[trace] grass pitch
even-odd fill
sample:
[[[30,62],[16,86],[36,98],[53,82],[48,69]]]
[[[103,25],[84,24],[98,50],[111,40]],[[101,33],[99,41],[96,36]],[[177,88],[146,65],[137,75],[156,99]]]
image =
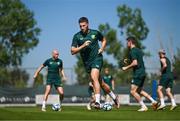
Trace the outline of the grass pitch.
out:
[[[151,120],[156,121],[160,120],[165,121],[169,121],[176,120],[180,121],[180,109],[179,107],[172,111],[169,110],[170,107],[166,107],[166,109],[165,110],[157,111],[153,111],[151,107],[148,108],[150,109],[146,112],[136,112],[139,107],[135,106],[121,106],[120,109],[113,109],[110,111],[106,111],[93,109],[90,111],[87,110],[86,107],[68,106],[63,106],[63,108],[61,112],[57,112],[52,110],[50,106],[47,107],[47,111],[42,113],[41,108],[42,107],[36,106],[38,107],[8,107],[0,108],[0,120],[35,120],[52,120],[64,120],[66,121],[71,120],[78,121],[80,120],[87,121],[102,120],[100,121],[111,120],[125,120],[132,121],[137,120],[137,121],[141,120],[149,121]]]

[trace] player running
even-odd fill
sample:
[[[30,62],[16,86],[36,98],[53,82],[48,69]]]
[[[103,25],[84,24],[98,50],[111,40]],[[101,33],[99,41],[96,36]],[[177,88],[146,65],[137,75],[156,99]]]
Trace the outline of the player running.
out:
[[[89,29],[89,23],[87,18],[85,17],[81,17],[79,20],[79,24],[81,31],[75,34],[72,41],[71,50],[72,55],[79,53],[80,53],[82,59],[86,70],[90,76],[90,77],[92,81],[95,93],[95,108],[100,109],[100,86],[111,96],[115,103],[118,109],[119,107],[119,103],[118,99],[114,93],[110,90],[109,86],[101,81],[100,72],[103,65],[103,56],[102,54],[106,46],[106,40],[100,32],[96,30]],[[101,49],[99,46],[98,41],[102,42],[101,43]]]
[[[122,67],[122,70],[127,70],[131,68],[133,68],[133,78],[131,82],[131,93],[135,98],[141,106],[141,108],[137,111],[142,111],[140,112],[146,111],[148,110],[147,106],[146,106],[141,98],[141,95],[145,97],[151,101],[152,103],[153,108],[156,108],[157,104],[157,102],[146,92],[142,89],[143,87],[144,82],[145,80],[145,76],[146,76],[144,64],[143,59],[143,54],[140,49],[139,49],[135,46],[136,42],[135,38],[133,37],[128,37],[127,40],[127,46],[130,50],[129,54],[129,58],[131,62],[129,65]]]
[[[174,110],[177,106],[175,102],[175,100],[171,91],[172,91],[173,83],[173,75],[171,71],[171,64],[170,60],[166,57],[166,54],[164,50],[160,50],[159,52],[159,56],[161,65],[161,78],[159,83],[158,88],[157,90],[160,101],[160,106],[156,109],[159,110],[164,109],[166,105],[165,106],[164,99],[164,98],[162,90],[164,88],[166,89],[166,93],[170,99],[171,101],[171,105],[172,103],[170,110]]]

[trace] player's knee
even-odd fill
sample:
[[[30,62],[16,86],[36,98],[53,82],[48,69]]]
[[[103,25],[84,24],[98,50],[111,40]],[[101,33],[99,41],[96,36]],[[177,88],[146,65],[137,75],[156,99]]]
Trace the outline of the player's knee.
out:
[[[98,78],[96,76],[92,76],[91,78],[93,82],[96,81],[98,81]]]
[[[101,87],[104,89],[106,89],[106,87],[105,83],[100,83]]]
[[[168,91],[166,91],[166,93],[169,97],[171,94],[171,93],[168,89]]]
[[[144,95],[146,94],[142,92],[144,91],[138,91],[139,94]]]
[[[61,90],[59,93],[60,95],[64,95],[64,91]]]
[[[160,88],[158,88],[157,91],[159,93],[163,90]]]
[[[64,92],[62,90],[58,90],[59,95],[64,95]]]
[[[131,90],[130,93],[133,95],[136,93],[135,90]]]

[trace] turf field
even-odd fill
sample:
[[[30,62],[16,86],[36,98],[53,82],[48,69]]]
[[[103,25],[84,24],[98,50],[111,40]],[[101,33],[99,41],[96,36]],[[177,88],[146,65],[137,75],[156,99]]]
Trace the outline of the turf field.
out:
[[[0,108],[0,120],[47,120],[67,120],[65,121],[71,120],[75,120],[77,121],[82,120],[86,120],[90,121],[95,120],[103,120],[101,121],[110,120],[126,120],[131,121],[138,120],[136,121],[143,120],[149,121],[151,120],[155,121],[160,120],[165,121],[176,120],[180,121],[180,108],[177,108],[173,111],[169,111],[169,107],[168,106],[165,110],[157,111],[153,111],[149,106],[149,110],[146,112],[139,112],[135,111],[140,107],[134,106],[121,106],[121,108],[117,110],[118,109],[114,109],[110,111],[96,110],[94,109],[90,111],[86,110],[86,107],[75,107],[65,106],[61,112],[58,112],[52,111],[50,105],[47,109],[47,112],[41,112],[40,107],[8,107]]]

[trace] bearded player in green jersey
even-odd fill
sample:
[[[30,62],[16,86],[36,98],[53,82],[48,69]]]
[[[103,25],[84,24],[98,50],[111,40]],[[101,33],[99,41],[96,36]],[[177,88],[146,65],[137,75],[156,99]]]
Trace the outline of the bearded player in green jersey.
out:
[[[158,88],[157,90],[160,101],[160,106],[156,109],[160,110],[165,108],[164,98],[162,90],[164,88],[166,89],[166,93],[170,99],[172,104],[171,108],[170,109],[170,110],[174,110],[177,106],[175,102],[175,100],[171,91],[172,91],[173,83],[173,75],[171,71],[171,65],[170,61],[166,56],[166,54],[164,50],[160,50],[159,52],[159,56],[161,65],[161,78],[159,83]]]
[[[96,30],[89,29],[89,23],[87,18],[85,17],[81,17],[79,20],[79,24],[81,31],[75,34],[72,41],[71,50],[72,55],[79,53],[80,53],[82,59],[86,70],[89,74],[91,78],[93,85],[95,93],[95,108],[100,109],[100,86],[111,96],[115,103],[117,108],[119,108],[119,103],[118,99],[115,94],[111,91],[108,85],[104,83],[103,82],[100,76],[100,72],[103,65],[103,56],[102,54],[106,46],[106,40],[100,32]],[[102,42],[101,43],[101,49],[99,46],[98,41]]]
[[[124,67],[122,67],[122,70],[127,70],[131,68],[133,68],[133,79],[131,83],[131,93],[135,98],[141,106],[141,108],[137,111],[142,111],[140,112],[146,111],[148,110],[147,106],[146,106],[141,98],[141,95],[145,97],[151,101],[152,103],[153,108],[156,108],[157,106],[157,102],[146,92],[143,89],[142,90],[145,79],[145,75],[146,76],[144,64],[143,59],[143,54],[140,49],[136,47],[136,41],[134,37],[128,37],[127,40],[127,46],[130,50],[129,54],[129,58],[131,62],[130,64]]]
[[[42,111],[46,111],[46,102],[48,98],[48,96],[53,85],[54,85],[56,89],[60,96],[60,101],[59,99],[60,106],[64,96],[64,94],[62,80],[65,80],[66,80],[66,78],[63,67],[63,63],[61,59],[58,58],[59,54],[58,50],[53,50],[52,53],[52,58],[46,60],[36,71],[33,77],[35,79],[39,73],[43,68],[47,66],[48,68],[48,72],[46,84],[46,88],[43,100],[42,107]],[[61,78],[60,74],[62,75],[62,79]],[[59,110],[61,110],[60,108]]]

